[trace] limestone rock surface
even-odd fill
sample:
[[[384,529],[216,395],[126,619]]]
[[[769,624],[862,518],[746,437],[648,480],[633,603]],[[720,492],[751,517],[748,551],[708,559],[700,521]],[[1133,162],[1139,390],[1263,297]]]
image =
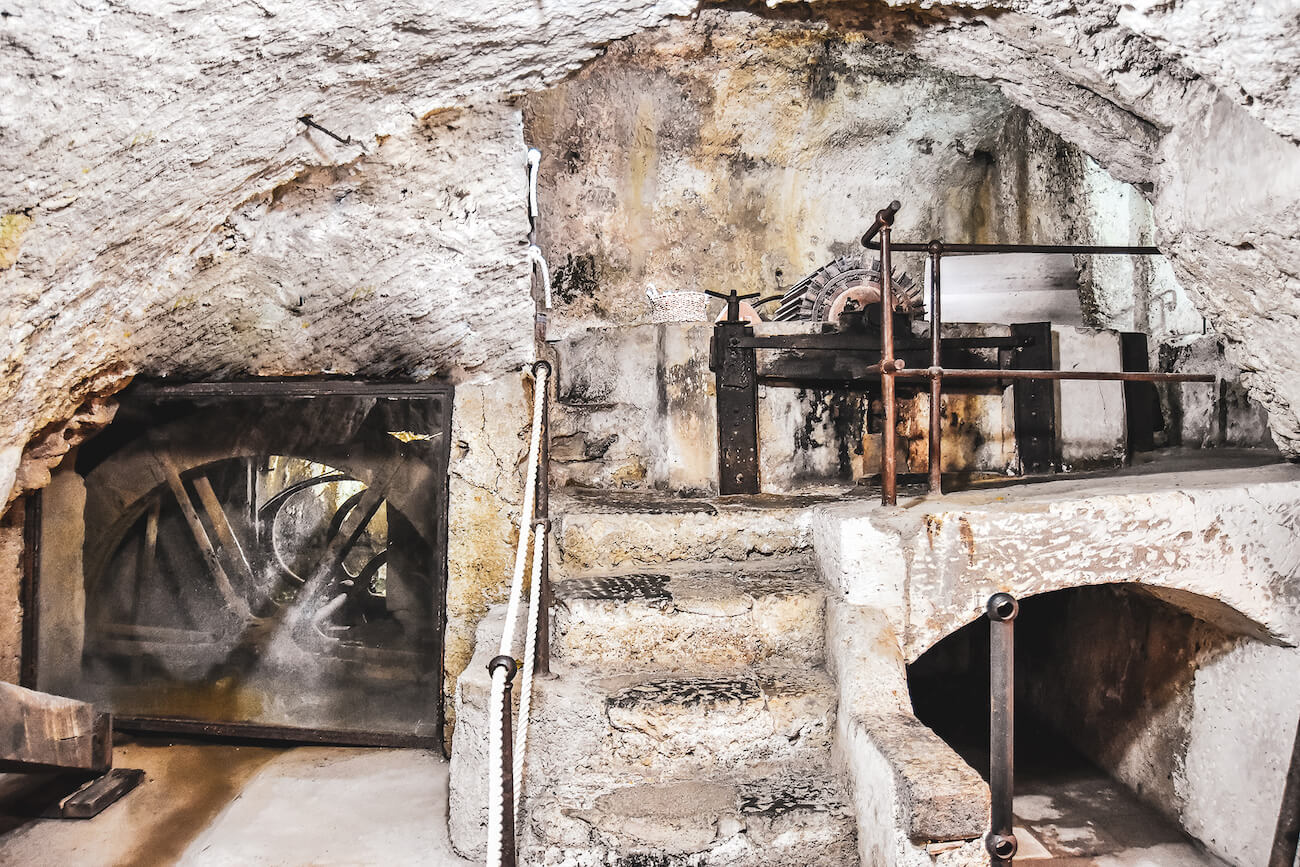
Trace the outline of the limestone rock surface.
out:
[[[519,114],[507,97],[551,85],[616,40],[696,10],[690,0],[565,0],[540,6],[484,0],[453,5],[416,2],[297,6],[291,1],[149,7],[22,0],[0,19],[0,80],[8,97],[1,106],[0,267],[7,331],[0,386],[8,411],[0,439],[0,481],[10,488],[19,451],[34,432],[72,416],[87,383],[111,373],[352,372],[417,374],[495,372],[529,355],[529,314]],[[1300,259],[1295,84],[1300,25],[1278,4],[1057,2],[1026,0],[994,6],[976,1],[955,4],[819,3],[797,8],[779,2],[764,15],[820,19],[904,49],[940,69],[985,79],[1118,177],[1147,190],[1177,275],[1251,376],[1249,385],[1268,408],[1276,439],[1294,452],[1300,439],[1295,378]],[[338,141],[298,121],[307,115],[345,140]]]

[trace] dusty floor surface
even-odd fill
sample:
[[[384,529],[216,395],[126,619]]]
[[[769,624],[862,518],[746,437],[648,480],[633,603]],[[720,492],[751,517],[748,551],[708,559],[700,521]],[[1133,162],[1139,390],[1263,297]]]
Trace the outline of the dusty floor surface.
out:
[[[447,761],[428,751],[319,747],[292,748],[143,741],[120,743],[115,750],[115,766],[147,771],[141,786],[94,819],[79,821],[0,819],[0,864],[39,867],[150,867],[157,865],[222,865],[294,867],[337,865],[425,865],[455,867],[469,864],[451,853],[447,837]]]
[[[1179,829],[1104,774],[1088,767],[1049,772],[1037,767],[1028,774],[1018,774],[1014,809],[1017,822],[1016,833],[1019,849],[1014,861],[1041,867],[1056,865],[1075,867],[1226,867],[1223,861],[1205,852]]]

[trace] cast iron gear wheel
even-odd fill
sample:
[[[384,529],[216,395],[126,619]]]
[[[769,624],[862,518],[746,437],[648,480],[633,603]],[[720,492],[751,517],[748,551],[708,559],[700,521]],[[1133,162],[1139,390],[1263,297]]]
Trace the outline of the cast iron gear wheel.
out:
[[[880,263],[878,259],[866,266],[858,256],[846,255],[826,264],[798,282],[785,293],[775,316],[775,321],[829,321],[837,300],[842,296],[856,290],[869,290],[878,299],[881,286]],[[912,312],[921,309],[921,294],[911,277],[894,268],[895,311]]]

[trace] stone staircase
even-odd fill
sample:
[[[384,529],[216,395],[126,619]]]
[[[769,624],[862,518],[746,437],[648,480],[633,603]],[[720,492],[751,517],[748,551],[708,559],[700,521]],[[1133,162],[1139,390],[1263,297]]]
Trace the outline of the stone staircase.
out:
[[[785,498],[727,501],[633,498],[609,494],[556,498],[553,633],[553,678],[535,683],[525,788],[525,820],[519,831],[521,864],[638,866],[683,865],[856,865],[856,823],[832,754],[837,702],[835,686],[824,670],[826,589],[810,559],[806,504]]]

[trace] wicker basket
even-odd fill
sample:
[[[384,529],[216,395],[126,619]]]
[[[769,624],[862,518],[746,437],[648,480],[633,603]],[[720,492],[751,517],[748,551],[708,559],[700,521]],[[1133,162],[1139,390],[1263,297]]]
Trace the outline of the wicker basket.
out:
[[[707,321],[709,296],[703,292],[691,291],[662,292],[650,298],[652,323],[690,322]]]

